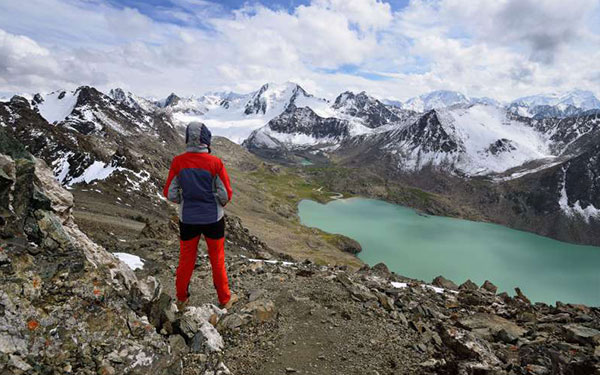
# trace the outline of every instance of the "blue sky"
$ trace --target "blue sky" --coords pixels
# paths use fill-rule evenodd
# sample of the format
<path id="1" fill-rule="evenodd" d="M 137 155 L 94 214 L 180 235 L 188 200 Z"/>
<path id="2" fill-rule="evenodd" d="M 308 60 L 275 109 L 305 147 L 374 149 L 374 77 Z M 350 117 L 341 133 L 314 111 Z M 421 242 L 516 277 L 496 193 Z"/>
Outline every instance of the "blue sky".
<path id="1" fill-rule="evenodd" d="M 116 7 L 123 8 L 132 8 L 136 9 L 141 13 L 157 21 L 166 22 L 182 25 L 201 27 L 205 26 L 195 16 L 199 11 L 205 14 L 227 17 L 231 11 L 238 10 L 246 6 L 260 5 L 275 10 L 285 10 L 292 13 L 298 6 L 310 6 L 312 0 L 255 0 L 251 1 L 245 0 L 229 0 L 215 1 L 211 0 L 189 1 L 159 0 L 109 0 L 110 4 Z M 408 5 L 409 0 L 393 0 L 388 2 L 394 12 L 402 9 Z M 192 18 L 189 20 L 183 20 L 179 17 L 173 16 L 172 11 L 188 14 Z"/>
<path id="2" fill-rule="evenodd" d="M 173 92 L 186 95 L 225 90 L 249 92 L 266 82 L 295 81 L 317 96 L 334 97 L 344 90 L 365 91 L 377 97 L 404 99 L 437 89 L 456 90 L 472 96 L 488 96 L 503 100 L 544 92 L 559 92 L 578 88 L 600 93 L 600 0 L 399 0 L 268 0 L 254 1 L 232 0 L 2 0 L 0 4 L 0 92 L 39 92 L 88 84 L 104 89 L 119 86 L 143 95 L 161 96 Z"/>

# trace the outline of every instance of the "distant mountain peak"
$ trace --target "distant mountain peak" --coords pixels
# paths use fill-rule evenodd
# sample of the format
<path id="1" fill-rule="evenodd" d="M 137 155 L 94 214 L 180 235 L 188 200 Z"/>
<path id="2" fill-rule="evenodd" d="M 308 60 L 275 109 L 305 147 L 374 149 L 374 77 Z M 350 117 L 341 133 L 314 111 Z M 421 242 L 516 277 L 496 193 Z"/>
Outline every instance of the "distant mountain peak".
<path id="1" fill-rule="evenodd" d="M 600 102 L 593 92 L 585 90 L 575 89 L 562 93 L 549 93 L 532 95 L 519 98 L 511 102 L 508 107 L 510 111 L 519 115 L 527 117 L 536 117 L 540 118 L 547 117 L 561 117 L 567 115 L 574 115 L 582 113 L 589 110 L 600 109 Z"/>
<path id="2" fill-rule="evenodd" d="M 355 93 L 351 91 L 345 91 L 336 97 L 333 106 L 335 108 L 340 108 L 350 101 L 354 101 L 369 102 L 367 101 L 374 102 L 378 100 L 368 95 L 365 90 L 358 93 Z"/>
<path id="3" fill-rule="evenodd" d="M 372 128 L 376 128 L 389 123 L 398 121 L 399 117 L 383 103 L 375 98 L 370 96 L 363 90 L 357 94 L 350 91 L 346 91 L 337 97 L 332 107 L 345 115 L 357 118 L 363 121 L 365 126 Z"/>
<path id="4" fill-rule="evenodd" d="M 424 112 L 436 108 L 443 108 L 459 104 L 463 104 L 466 105 L 471 104 L 471 99 L 459 92 L 447 90 L 437 90 L 409 99 L 403 104 L 402 108 L 419 112 Z"/>
<path id="5" fill-rule="evenodd" d="M 299 85 L 292 82 L 285 82 L 281 84 L 271 83 L 264 84 L 257 92 L 256 91 L 246 105 L 244 111 L 245 115 L 259 114 L 263 115 L 279 107 L 282 113 L 286 108 L 295 102 L 297 98 L 301 96 L 306 97 L 313 97 L 309 94 Z"/>
<path id="6" fill-rule="evenodd" d="M 123 89 L 119 88 L 114 88 L 109 91 L 109 96 L 118 101 L 122 101 L 126 99 L 127 97 L 127 95 Z"/>
<path id="7" fill-rule="evenodd" d="M 173 106 L 177 104 L 180 100 L 180 97 L 174 93 L 172 93 L 165 99 L 164 106 L 164 107 Z"/>

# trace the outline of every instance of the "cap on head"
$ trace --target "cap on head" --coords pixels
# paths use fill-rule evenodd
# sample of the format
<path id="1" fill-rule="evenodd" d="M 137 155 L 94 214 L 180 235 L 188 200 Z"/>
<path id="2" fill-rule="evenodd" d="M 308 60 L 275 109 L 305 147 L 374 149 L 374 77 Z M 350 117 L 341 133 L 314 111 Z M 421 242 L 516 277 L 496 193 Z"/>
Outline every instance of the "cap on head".
<path id="1" fill-rule="evenodd" d="M 195 147 L 199 147 L 203 144 L 210 147 L 212 135 L 210 131 L 203 123 L 199 122 L 190 122 L 186 129 L 186 142 L 187 146 Z"/>

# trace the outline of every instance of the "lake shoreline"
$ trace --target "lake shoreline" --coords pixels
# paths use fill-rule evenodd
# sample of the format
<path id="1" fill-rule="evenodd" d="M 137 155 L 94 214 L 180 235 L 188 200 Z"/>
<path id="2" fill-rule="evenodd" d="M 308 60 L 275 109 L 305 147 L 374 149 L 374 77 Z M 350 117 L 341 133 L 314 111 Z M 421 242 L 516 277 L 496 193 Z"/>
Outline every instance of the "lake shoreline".
<path id="1" fill-rule="evenodd" d="M 521 245 L 522 254 L 513 250 L 506 256 L 510 259 L 501 264 L 502 260 L 495 259 L 503 250 L 485 250 L 492 259 L 482 259 L 480 264 L 476 264 L 471 272 L 446 272 L 445 269 L 455 267 L 450 259 L 447 264 L 438 262 L 439 267 L 432 266 L 436 271 L 429 269 L 425 272 L 416 272 L 411 268 L 407 269 L 398 266 L 398 262 L 391 259 L 384 259 L 372 253 L 373 242 L 365 242 L 364 233 L 358 235 L 348 230 L 336 230 L 330 226 L 319 224 L 306 219 L 303 210 L 306 201 L 325 207 L 333 203 L 339 205 L 347 206 L 357 202 L 364 204 L 389 205 L 400 210 L 411 218 L 407 225 L 416 220 L 432 221 L 445 220 L 444 225 L 453 228 L 450 232 L 450 236 L 457 236 L 460 241 L 461 230 L 475 231 L 473 235 L 478 238 L 476 231 L 490 231 L 490 234 L 498 236 L 504 241 L 510 240 L 512 235 L 527 243 L 531 243 L 530 247 L 541 245 L 551 248 L 552 263 L 548 262 L 549 273 L 543 275 L 544 279 L 550 281 L 547 287 L 535 282 L 533 287 L 527 282 L 522 283 L 512 280 L 508 283 L 506 276 L 498 278 L 501 289 L 511 293 L 514 288 L 520 287 L 525 290 L 525 294 L 534 296 L 534 300 L 546 303 L 555 303 L 560 300 L 576 303 L 582 303 L 593 306 L 599 306 L 600 301 L 588 291 L 594 284 L 593 276 L 588 273 L 580 280 L 574 277 L 572 281 L 567 280 L 564 285 L 559 285 L 555 279 L 568 279 L 572 276 L 568 268 L 562 269 L 552 262 L 562 262 L 562 256 L 560 252 L 569 248 L 576 248 L 578 254 L 585 253 L 589 258 L 584 258 L 596 265 L 600 255 L 600 251 L 590 255 L 589 250 L 593 252 L 600 248 L 587 245 L 577 245 L 552 239 L 525 231 L 509 228 L 498 224 L 467 220 L 451 217 L 443 217 L 431 215 L 424 215 L 416 209 L 369 198 L 353 197 L 335 201 L 331 200 L 324 204 L 308 200 L 300 201 L 298 207 L 298 215 L 303 225 L 317 228 L 329 233 L 341 234 L 359 242 L 364 250 L 356 255 L 363 263 L 373 265 L 380 262 L 385 264 L 392 270 L 413 280 L 432 280 L 432 278 L 441 274 L 451 279 L 464 281 L 471 278 L 481 284 L 487 279 L 497 282 L 495 277 L 482 277 L 479 268 L 482 263 L 494 268 L 499 264 L 501 269 L 524 268 L 523 264 L 518 264 L 520 260 L 527 265 L 527 261 L 534 269 L 539 265 L 531 263 L 531 260 L 521 259 L 533 256 L 548 255 L 537 251 L 530 251 L 527 244 Z M 587 294 L 579 292 L 573 295 L 569 295 L 569 290 L 574 284 L 587 280 L 591 284 L 584 287 L 588 290 Z M 482 257 L 479 250 L 465 257 L 463 253 L 458 259 L 467 259 L 474 256 Z M 405 237 L 398 238 L 401 244 L 409 236 L 404 233 Z M 551 297 L 553 288 L 557 289 L 556 297 Z M 328 221 L 338 221 L 342 219 L 329 217 Z M 360 220 L 360 215 L 354 215 L 353 220 Z M 557 271 L 556 278 L 549 274 L 553 271 Z M 406 259 L 407 255 L 394 255 Z M 398 229 L 402 230 L 402 225 L 398 225 Z M 541 263 L 542 272 L 545 267 Z M 431 243 L 424 244 L 431 247 Z M 414 230 L 420 230 L 416 226 Z M 435 251 L 429 254 L 435 255 Z M 543 294 L 541 290 L 547 290 Z M 462 276 L 457 278 L 457 274 Z M 535 292 L 531 293 L 532 288 Z"/>

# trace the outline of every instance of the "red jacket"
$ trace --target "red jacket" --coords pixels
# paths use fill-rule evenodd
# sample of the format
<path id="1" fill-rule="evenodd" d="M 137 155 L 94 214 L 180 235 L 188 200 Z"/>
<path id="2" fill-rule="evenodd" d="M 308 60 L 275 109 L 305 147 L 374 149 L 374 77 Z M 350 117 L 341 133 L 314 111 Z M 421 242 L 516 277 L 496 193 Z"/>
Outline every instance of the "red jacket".
<path id="1" fill-rule="evenodd" d="M 207 148 L 194 152 L 187 152 L 177 156 L 173 159 L 167 180 L 162 194 L 172 202 L 180 204 L 180 220 L 187 224 L 210 224 L 219 221 L 224 215 L 223 207 L 231 200 L 233 192 L 230 185 L 230 181 L 223 163 L 219 158 L 210 154 Z"/>

